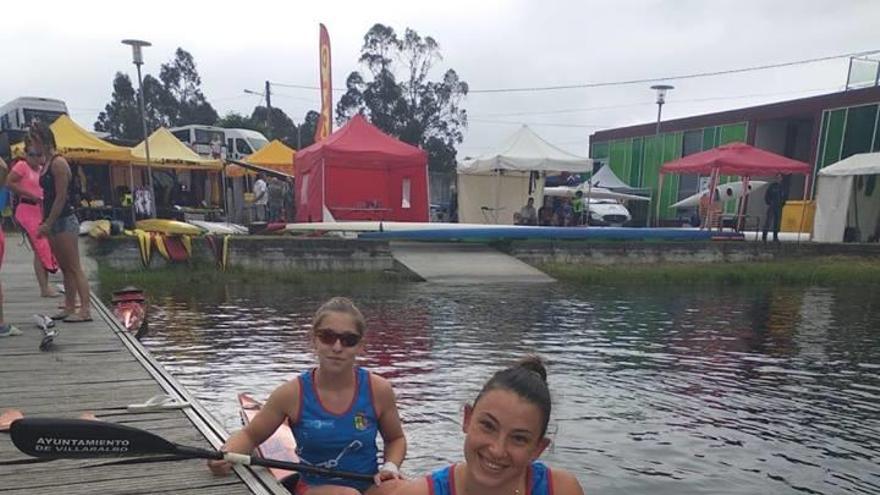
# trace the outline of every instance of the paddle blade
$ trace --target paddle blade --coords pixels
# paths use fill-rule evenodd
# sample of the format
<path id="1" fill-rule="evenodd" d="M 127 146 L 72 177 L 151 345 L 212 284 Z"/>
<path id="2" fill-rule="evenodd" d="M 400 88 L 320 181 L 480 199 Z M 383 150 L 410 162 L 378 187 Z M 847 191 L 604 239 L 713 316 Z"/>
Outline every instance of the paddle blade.
<path id="1" fill-rule="evenodd" d="M 123 425 L 91 420 L 47 418 L 23 418 L 13 422 L 10 429 L 11 440 L 20 451 L 35 457 L 54 458 L 84 458 L 133 456 L 149 454 L 177 454 L 178 450 L 176 445 L 148 432 Z"/>

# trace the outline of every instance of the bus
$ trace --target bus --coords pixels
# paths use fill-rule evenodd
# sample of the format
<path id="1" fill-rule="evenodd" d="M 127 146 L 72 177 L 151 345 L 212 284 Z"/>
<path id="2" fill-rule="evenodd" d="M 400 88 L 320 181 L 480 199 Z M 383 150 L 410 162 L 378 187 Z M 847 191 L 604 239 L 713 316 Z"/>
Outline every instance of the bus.
<path id="1" fill-rule="evenodd" d="M 0 109 L 0 132 L 11 131 L 24 131 L 32 121 L 38 120 L 47 125 L 53 123 L 60 115 L 69 113 L 65 102 L 60 100 L 40 97 L 19 97 L 3 105 Z"/>
<path id="2" fill-rule="evenodd" d="M 247 129 L 237 129 L 203 125 L 188 125 L 170 129 L 171 133 L 182 142 L 186 143 L 197 153 L 203 156 L 214 157 L 237 160 L 241 160 L 268 144 L 268 140 L 260 132 Z"/>

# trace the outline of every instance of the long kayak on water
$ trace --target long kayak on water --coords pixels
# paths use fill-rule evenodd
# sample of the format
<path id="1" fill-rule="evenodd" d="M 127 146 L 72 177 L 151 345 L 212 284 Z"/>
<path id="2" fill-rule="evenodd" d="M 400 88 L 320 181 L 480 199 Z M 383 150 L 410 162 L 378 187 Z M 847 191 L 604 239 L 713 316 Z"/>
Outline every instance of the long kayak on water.
<path id="1" fill-rule="evenodd" d="M 256 449 L 258 454 L 265 459 L 273 459 L 296 463 L 300 462 L 296 452 L 296 442 L 288 423 L 284 422 L 271 436 Z M 240 393 L 238 397 L 240 408 L 240 414 L 244 425 L 248 424 L 256 414 L 261 410 L 262 404 L 247 393 Z M 286 488 L 292 492 L 299 479 L 299 474 L 294 471 L 272 468 L 268 468 L 272 475 Z"/>

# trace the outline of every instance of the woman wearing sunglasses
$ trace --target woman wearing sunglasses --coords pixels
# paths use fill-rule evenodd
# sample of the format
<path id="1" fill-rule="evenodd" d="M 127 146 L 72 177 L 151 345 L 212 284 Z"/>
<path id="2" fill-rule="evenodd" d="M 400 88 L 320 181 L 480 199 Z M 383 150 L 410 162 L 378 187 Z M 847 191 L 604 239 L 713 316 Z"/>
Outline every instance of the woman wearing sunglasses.
<path id="1" fill-rule="evenodd" d="M 248 454 L 267 439 L 286 420 L 290 425 L 297 443 L 297 451 L 301 462 L 330 469 L 374 475 L 374 483 L 369 483 L 303 474 L 295 490 L 296 495 L 354 495 L 363 493 L 374 495 L 391 493 L 400 483 L 399 467 L 406 453 L 406 443 L 394 393 L 388 381 L 356 365 L 356 357 L 362 352 L 366 323 L 362 314 L 349 299 L 337 297 L 325 302 L 314 315 L 311 338 L 318 361 L 318 366 L 277 387 L 260 411 L 246 427 L 231 436 L 221 450 Z M 221 460 L 207 462 L 214 474 L 223 475 L 230 473 L 231 464 Z M 384 464 L 380 467 L 377 460 L 377 434 L 381 434 L 384 445 Z"/>
<path id="2" fill-rule="evenodd" d="M 545 436 L 551 411 L 551 400 L 546 378 L 546 369 L 539 358 L 532 356 L 513 366 L 495 373 L 483 387 L 472 406 L 465 406 L 463 422 L 464 442 L 464 461 L 435 471 L 427 477 L 402 485 L 394 495 L 583 495 L 583 490 L 574 475 L 560 469 L 552 469 L 537 460 L 551 441 Z"/>
<path id="3" fill-rule="evenodd" d="M 75 214 L 76 206 L 73 199 L 75 195 L 70 167 L 66 159 L 56 152 L 56 143 L 53 131 L 39 122 L 33 122 L 25 139 L 25 149 L 40 157 L 44 164 L 38 181 L 43 191 L 43 220 L 37 229 L 38 237 L 47 237 L 62 272 L 65 291 L 64 309 L 51 318 L 71 323 L 92 321 L 90 314 L 90 293 L 88 281 L 81 265 L 78 246 L 79 222 Z M 78 311 L 75 303 L 78 295 L 80 303 Z"/>
<path id="4" fill-rule="evenodd" d="M 55 297 L 59 294 L 48 283 L 48 272 L 55 273 L 58 269 L 57 261 L 51 250 L 48 239 L 37 235 L 38 228 L 43 219 L 43 192 L 39 182 L 40 172 L 42 164 L 42 154 L 33 147 L 26 150 L 26 159 L 18 160 L 14 165 L 8 177 L 7 182 L 9 189 L 17 195 L 18 203 L 14 215 L 16 220 L 26 233 L 29 242 L 34 253 L 34 269 L 37 281 L 40 289 L 41 297 Z"/>

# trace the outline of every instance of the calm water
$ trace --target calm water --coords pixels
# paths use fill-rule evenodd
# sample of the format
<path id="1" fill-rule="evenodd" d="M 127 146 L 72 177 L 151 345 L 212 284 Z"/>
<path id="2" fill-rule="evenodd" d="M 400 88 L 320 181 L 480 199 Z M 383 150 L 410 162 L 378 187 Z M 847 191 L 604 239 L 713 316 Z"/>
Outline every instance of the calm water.
<path id="1" fill-rule="evenodd" d="M 610 288 L 574 289 L 560 285 L 548 287 L 454 288 L 415 284 L 348 290 L 366 314 L 371 328 L 363 364 L 390 378 L 396 389 L 411 449 L 405 467 L 414 475 L 461 458 L 460 410 L 492 372 L 530 351 L 547 357 L 555 403 L 551 425 L 553 448 L 543 456 L 549 463 L 574 471 L 590 494 L 775 493 L 880 493 L 880 294 L 872 290 L 739 288 L 735 289 Z M 330 295 L 293 287 L 178 287 L 176 293 L 154 294 L 150 333 L 143 344 L 231 430 L 239 428 L 236 393 L 248 391 L 263 399 L 278 384 L 314 363 L 305 335 L 312 312 Z"/>

